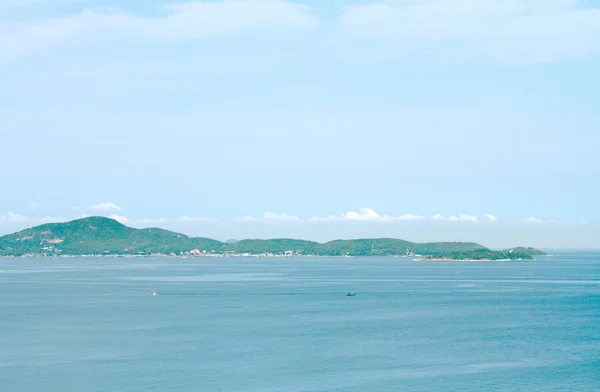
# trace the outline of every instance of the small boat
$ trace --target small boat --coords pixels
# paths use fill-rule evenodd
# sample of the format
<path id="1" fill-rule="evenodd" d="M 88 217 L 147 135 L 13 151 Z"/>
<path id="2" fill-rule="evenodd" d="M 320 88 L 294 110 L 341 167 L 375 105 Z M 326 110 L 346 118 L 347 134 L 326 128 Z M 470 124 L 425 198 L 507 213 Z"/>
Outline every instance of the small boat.
<path id="1" fill-rule="evenodd" d="M 151 296 L 155 296 L 158 294 L 154 291 L 153 291 L 148 294 Z"/>
<path id="2" fill-rule="evenodd" d="M 345 294 L 347 295 L 346 296 L 350 297 L 351 296 L 355 296 L 356 294 L 357 293 L 349 292 Z"/>

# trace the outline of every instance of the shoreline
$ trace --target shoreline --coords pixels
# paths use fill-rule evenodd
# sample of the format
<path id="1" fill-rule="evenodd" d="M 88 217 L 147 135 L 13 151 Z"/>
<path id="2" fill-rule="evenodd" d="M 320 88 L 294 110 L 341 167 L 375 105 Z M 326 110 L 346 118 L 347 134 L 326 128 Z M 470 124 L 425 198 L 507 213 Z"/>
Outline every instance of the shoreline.
<path id="1" fill-rule="evenodd" d="M 173 255 L 161 254 L 139 255 L 60 255 L 28 254 L 29 255 L 15 256 L 11 255 L 5 256 L 0 255 L 0 258 L 161 258 L 184 259 L 228 258 L 342 258 L 346 259 L 359 258 L 370 258 L 374 257 L 385 258 L 406 258 L 413 257 L 415 256 L 385 255 L 343 256 L 337 255 L 303 255 L 299 254 L 291 255 L 261 254 L 217 254 L 195 255 Z"/>
<path id="2" fill-rule="evenodd" d="M 168 255 L 162 254 L 140 255 L 43 255 L 29 254 L 20 256 L 4 256 L 0 255 L 0 259 L 59 259 L 82 258 L 98 259 L 103 258 L 156 258 L 179 259 L 200 259 L 233 258 L 256 259 L 260 258 L 267 259 L 294 258 L 332 258 L 341 259 L 364 258 L 394 258 L 407 259 L 413 257 L 410 261 L 420 263 L 430 262 L 435 263 L 454 262 L 471 263 L 484 262 L 488 263 L 501 262 L 530 261 L 538 259 L 536 258 L 530 259 L 500 259 L 496 260 L 488 259 L 461 259 L 439 258 L 414 258 L 416 255 L 366 255 L 362 256 L 318 255 L 301 255 L 251 254 L 217 254 L 195 255 Z"/>
<path id="3" fill-rule="evenodd" d="M 492 263 L 497 262 L 504 262 L 527 261 L 531 261 L 536 259 L 534 258 L 530 260 L 518 259 L 500 259 L 496 260 L 488 259 L 413 259 L 412 262 L 435 262 L 439 263 L 448 262 L 488 262 Z"/>

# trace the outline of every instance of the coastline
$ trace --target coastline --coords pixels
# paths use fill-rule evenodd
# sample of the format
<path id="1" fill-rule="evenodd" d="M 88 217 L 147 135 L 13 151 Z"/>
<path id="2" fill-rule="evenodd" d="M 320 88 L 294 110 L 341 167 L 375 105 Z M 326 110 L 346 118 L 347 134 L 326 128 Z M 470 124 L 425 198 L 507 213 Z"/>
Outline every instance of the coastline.
<path id="1" fill-rule="evenodd" d="M 412 262 L 504 262 L 527 261 L 532 261 L 530 260 L 525 260 L 520 258 L 518 259 L 499 259 L 495 260 L 489 259 L 461 259 L 439 258 L 434 258 L 430 259 L 424 258 L 419 259 L 413 259 Z"/>
<path id="2" fill-rule="evenodd" d="M 89 258 L 93 259 L 98 258 L 157 258 L 180 259 L 203 259 L 226 258 L 240 258 L 251 259 L 260 258 L 267 259 L 290 258 L 333 258 L 337 259 L 360 258 L 396 258 L 407 259 L 415 256 L 397 255 L 376 255 L 354 256 L 337 255 L 333 256 L 327 255 L 308 255 L 296 254 L 292 255 L 276 254 L 218 254 L 184 255 L 154 254 L 142 255 L 108 255 L 96 254 L 74 255 L 56 255 L 34 254 L 29 254 L 20 256 L 6 255 L 7 256 L 0 255 L 0 259 L 12 259 L 21 258 L 25 259 L 48 258 Z M 417 263 L 425 263 L 429 262 L 436 263 L 452 262 L 471 263 L 477 263 L 482 262 L 491 263 L 502 262 L 531 261 L 537 258 L 529 259 L 499 259 L 495 260 L 491 259 L 462 259 L 440 258 L 428 258 L 422 257 L 409 260 Z"/>
<path id="3" fill-rule="evenodd" d="M 180 255 L 158 254 L 134 255 L 118 255 L 110 254 L 106 255 L 98 254 L 66 255 L 27 254 L 19 256 L 7 255 L 6 256 L 0 255 L 0 258 L 161 258 L 184 259 L 226 258 L 339 258 L 343 259 L 356 258 L 407 258 L 411 256 L 397 255 L 375 255 L 355 256 L 333 255 L 315 255 L 295 254 L 291 255 L 275 254 L 215 254 L 193 255 Z"/>

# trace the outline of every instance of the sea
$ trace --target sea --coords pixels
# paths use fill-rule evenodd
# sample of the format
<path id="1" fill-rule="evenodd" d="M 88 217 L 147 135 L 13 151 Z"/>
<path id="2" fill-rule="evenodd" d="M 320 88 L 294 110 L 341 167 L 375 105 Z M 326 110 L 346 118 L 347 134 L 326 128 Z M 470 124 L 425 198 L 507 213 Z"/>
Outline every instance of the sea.
<path id="1" fill-rule="evenodd" d="M 411 258 L 394 257 L 376 258 L 12 258 L 0 259 L 0 392 L 139 392 L 143 391 L 254 392 L 504 391 L 509 392 L 600 391 L 600 253 L 558 252 L 534 261 L 494 262 L 413 262 Z"/>

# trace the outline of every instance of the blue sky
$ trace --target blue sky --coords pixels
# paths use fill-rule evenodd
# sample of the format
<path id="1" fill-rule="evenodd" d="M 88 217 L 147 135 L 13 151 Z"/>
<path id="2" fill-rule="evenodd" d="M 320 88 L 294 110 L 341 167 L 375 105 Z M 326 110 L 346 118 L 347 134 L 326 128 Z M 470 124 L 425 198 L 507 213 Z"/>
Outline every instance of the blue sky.
<path id="1" fill-rule="evenodd" d="M 600 225 L 600 115 L 597 108 L 600 97 L 600 1 L 533 0 L 297 1 L 272 0 L 174 1 L 0 0 L 0 155 L 2 190 L 0 194 L 0 234 L 44 222 L 97 214 L 116 217 L 133 226 L 157 226 L 220 239 L 289 236 L 320 240 L 366 236 L 391 236 L 414 240 L 476 240 L 491 246 L 599 247 Z"/>

